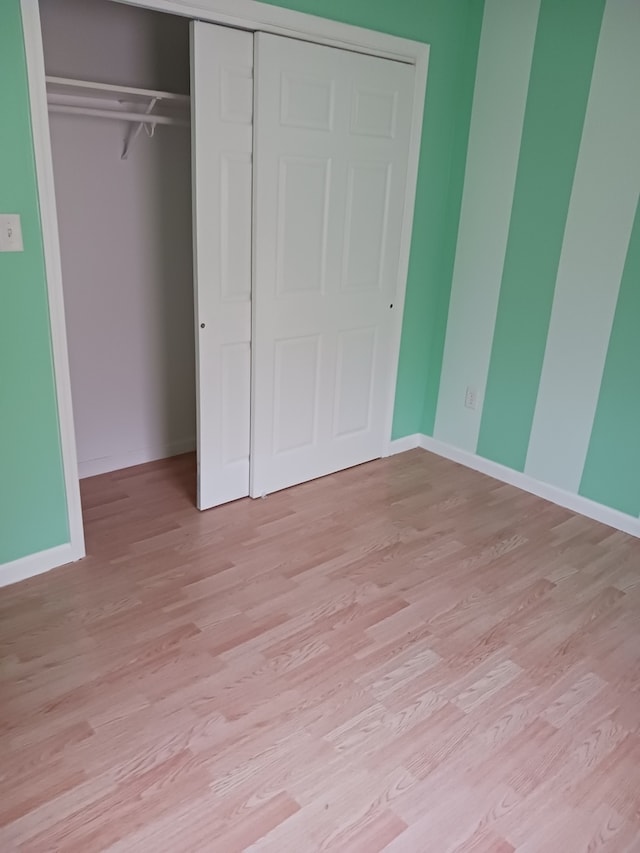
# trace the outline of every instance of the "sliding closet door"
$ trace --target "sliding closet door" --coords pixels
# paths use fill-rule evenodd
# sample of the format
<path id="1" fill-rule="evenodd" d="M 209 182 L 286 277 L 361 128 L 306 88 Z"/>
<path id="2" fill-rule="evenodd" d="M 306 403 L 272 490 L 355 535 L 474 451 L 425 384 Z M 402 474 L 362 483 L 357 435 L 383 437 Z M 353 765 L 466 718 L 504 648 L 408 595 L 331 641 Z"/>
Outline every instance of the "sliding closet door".
<path id="1" fill-rule="evenodd" d="M 257 496 L 376 458 L 384 453 L 392 377 L 392 319 L 397 280 L 411 118 L 414 68 L 400 63 L 266 34 L 255 34 L 255 105 L 254 258 L 252 496 Z"/>
<path id="2" fill-rule="evenodd" d="M 197 385 L 198 483 L 198 506 L 202 510 L 249 494 L 250 405 L 252 136 L 253 86 L 253 34 L 200 22 L 191 23 L 192 163 Z"/>

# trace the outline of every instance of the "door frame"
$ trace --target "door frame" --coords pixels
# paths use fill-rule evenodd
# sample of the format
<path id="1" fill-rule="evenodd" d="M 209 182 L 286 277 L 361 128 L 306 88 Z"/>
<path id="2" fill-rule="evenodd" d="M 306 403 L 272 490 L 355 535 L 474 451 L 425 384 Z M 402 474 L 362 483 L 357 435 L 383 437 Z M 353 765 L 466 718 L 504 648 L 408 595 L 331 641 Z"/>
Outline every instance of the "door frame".
<path id="1" fill-rule="evenodd" d="M 397 285 L 397 309 L 394 313 L 392 381 L 389 388 L 386 421 L 387 444 L 383 455 L 389 454 L 406 286 L 409 262 L 430 48 L 427 44 L 275 6 L 257 0 L 109 0 L 115 2 L 252 31 L 262 31 L 394 60 L 415 66 L 415 80 Z M 31 119 L 46 273 L 53 360 L 70 537 L 70 548 L 64 555 L 51 555 L 51 565 L 43 565 L 37 570 L 42 571 L 85 556 L 85 549 L 73 413 L 60 255 L 60 249 L 46 91 L 43 47 L 38 0 L 20 0 L 29 90 Z"/>

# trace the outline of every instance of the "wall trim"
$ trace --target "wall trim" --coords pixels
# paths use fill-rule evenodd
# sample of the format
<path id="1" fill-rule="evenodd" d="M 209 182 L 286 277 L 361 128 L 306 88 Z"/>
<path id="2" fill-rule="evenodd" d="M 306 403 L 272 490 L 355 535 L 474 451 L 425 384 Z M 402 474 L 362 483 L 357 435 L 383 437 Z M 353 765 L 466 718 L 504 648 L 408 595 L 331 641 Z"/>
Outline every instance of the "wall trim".
<path id="1" fill-rule="evenodd" d="M 422 446 L 421 441 L 424 436 L 418 433 L 417 433 L 397 439 L 391 440 L 389 444 L 387 455 L 391 456 L 411 450 Z"/>
<path id="2" fill-rule="evenodd" d="M 196 447 L 195 437 L 168 443 L 154 444 L 134 451 L 111 455 L 83 461 L 79 461 L 78 465 L 80 478 L 82 479 L 119 470 L 130 467 L 194 451 Z"/>
<path id="3" fill-rule="evenodd" d="M 7 586 L 46 572 L 52 569 L 78 560 L 85 556 L 84 547 L 80 552 L 69 543 L 61 545 L 0 565 L 0 587 Z"/>
<path id="4" fill-rule="evenodd" d="M 58 419 L 70 541 L 69 546 L 74 560 L 85 556 L 84 536 L 71 391 L 71 385 L 63 294 L 60 249 L 47 104 L 43 47 L 38 0 L 21 0 L 21 14 L 27 70 L 31 122 L 41 229 L 42 234 L 54 374 L 57 399 Z M 63 562 L 70 561 L 64 555 Z M 52 568 L 61 562 L 47 566 Z M 54 553 L 55 549 L 43 553 Z"/>
<path id="5" fill-rule="evenodd" d="M 525 474 L 423 434 L 415 434 L 391 442 L 390 453 L 399 453 L 417 447 L 460 464 L 549 501 L 557 505 L 631 535 L 640 538 L 640 519 L 535 479 Z"/>
<path id="6" fill-rule="evenodd" d="M 401 37 L 270 4 L 261 0 L 112 0 L 119 3 L 136 6 L 202 21 L 253 31 L 260 31 L 304 40 L 417 65 L 423 56 L 428 55 L 428 45 Z"/>

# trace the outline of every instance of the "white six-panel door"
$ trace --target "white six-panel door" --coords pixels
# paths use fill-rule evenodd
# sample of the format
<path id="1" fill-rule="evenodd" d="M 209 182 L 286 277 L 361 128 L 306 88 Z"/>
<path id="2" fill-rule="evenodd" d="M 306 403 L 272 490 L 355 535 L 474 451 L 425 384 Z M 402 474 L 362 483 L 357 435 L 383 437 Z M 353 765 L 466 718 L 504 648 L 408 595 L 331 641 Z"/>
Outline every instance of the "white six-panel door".
<path id="1" fill-rule="evenodd" d="M 252 142 L 253 102 L 253 34 L 212 24 L 191 22 L 192 155 L 194 222 L 194 272 L 196 328 L 198 480 L 198 508 L 205 509 L 249 494 L 250 407 Z"/>
<path id="2" fill-rule="evenodd" d="M 254 497 L 382 456 L 388 438 L 386 417 L 393 380 L 392 336 L 412 108 L 414 68 L 397 62 L 257 32 L 255 39 L 254 299 L 253 303 L 251 492 Z"/>

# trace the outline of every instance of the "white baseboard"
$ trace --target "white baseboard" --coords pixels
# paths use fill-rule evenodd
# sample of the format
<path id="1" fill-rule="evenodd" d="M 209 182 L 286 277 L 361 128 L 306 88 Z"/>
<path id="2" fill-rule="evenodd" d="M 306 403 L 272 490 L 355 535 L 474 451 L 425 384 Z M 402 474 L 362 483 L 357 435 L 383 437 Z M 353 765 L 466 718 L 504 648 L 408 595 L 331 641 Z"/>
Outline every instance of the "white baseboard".
<path id="1" fill-rule="evenodd" d="M 422 435 L 418 433 L 414 434 L 390 441 L 387 455 L 395 455 L 421 446 Z"/>
<path id="2" fill-rule="evenodd" d="M 577 513 L 639 538 L 640 536 L 640 519 L 634 517 L 546 483 L 537 480 L 525 474 L 448 444 L 423 434 L 416 434 L 391 442 L 390 453 L 400 453 L 418 446 L 425 450 L 478 471 L 502 482 L 509 484 Z"/>
<path id="3" fill-rule="evenodd" d="M 78 462 L 79 477 L 82 479 L 165 458 L 193 451 L 197 448 L 195 438 L 189 438 L 183 440 L 144 448 L 134 451 Z"/>
<path id="4" fill-rule="evenodd" d="M 6 586 L 46 572 L 52 569 L 77 560 L 84 556 L 83 550 L 78 551 L 70 542 L 0 565 L 0 587 Z"/>

